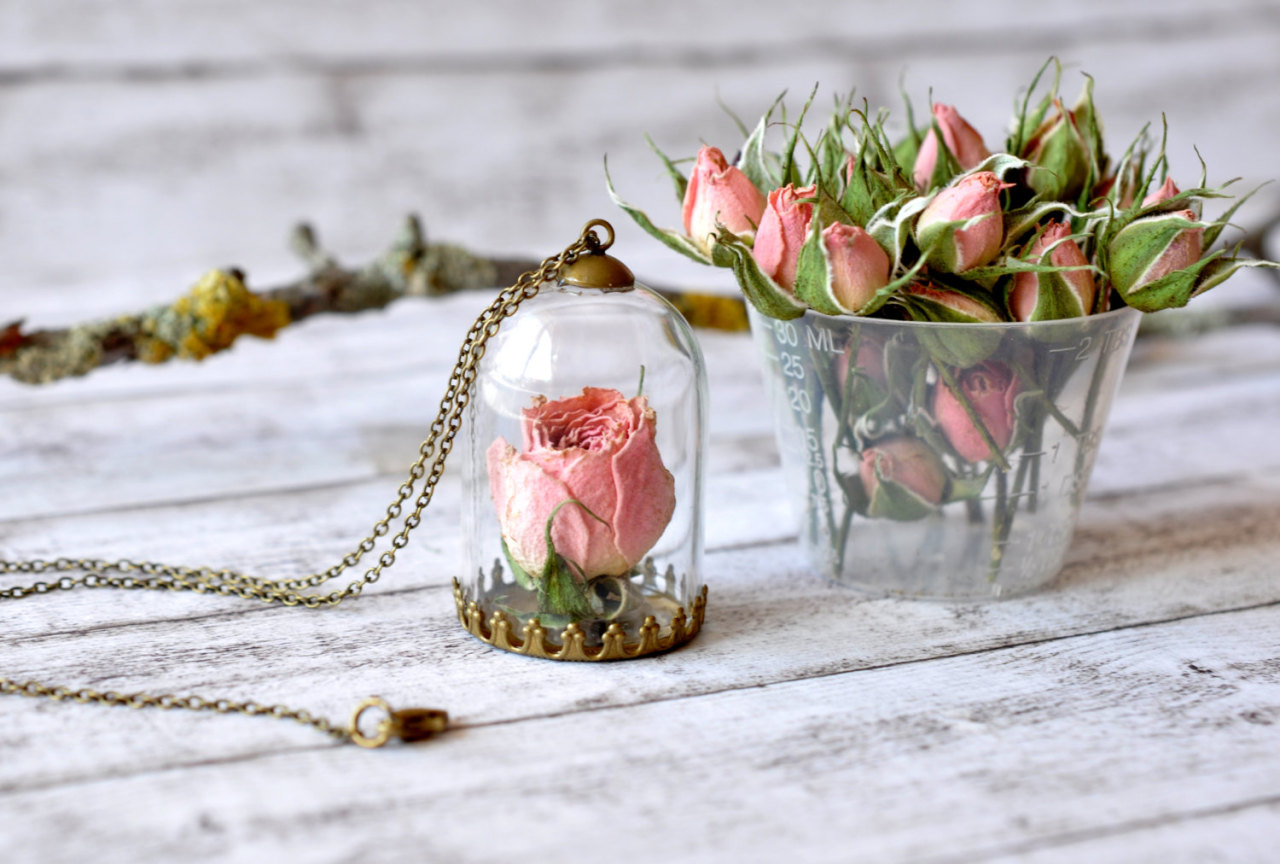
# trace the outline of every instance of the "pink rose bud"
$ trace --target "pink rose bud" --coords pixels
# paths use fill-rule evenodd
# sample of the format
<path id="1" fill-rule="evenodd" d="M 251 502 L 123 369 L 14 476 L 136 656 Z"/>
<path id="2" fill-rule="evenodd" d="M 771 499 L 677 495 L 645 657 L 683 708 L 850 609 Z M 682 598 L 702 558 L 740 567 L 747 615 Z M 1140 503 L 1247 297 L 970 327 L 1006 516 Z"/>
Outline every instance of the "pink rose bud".
<path id="1" fill-rule="evenodd" d="M 1164 183 L 1156 190 L 1145 196 L 1140 205 L 1145 208 L 1153 205 L 1173 198 L 1180 194 L 1180 190 L 1174 182 L 1171 177 L 1166 177 Z"/>
<path id="2" fill-rule="evenodd" d="M 965 294 L 928 283 L 913 283 L 902 288 L 909 307 L 918 312 L 912 319 L 943 323 L 997 323 L 1003 320 L 996 311 L 984 303 Z"/>
<path id="3" fill-rule="evenodd" d="M 1119 231 L 1108 244 L 1111 283 L 1128 304 L 1145 312 L 1184 305 L 1195 292 L 1196 275 L 1191 271 L 1150 289 L 1155 283 L 1196 264 L 1203 254 L 1203 228 L 1199 226 L 1196 211 L 1188 209 L 1154 215 L 1135 220 Z"/>
<path id="4" fill-rule="evenodd" d="M 797 189 L 790 184 L 769 192 L 754 244 L 753 256 L 763 272 L 789 293 L 794 291 L 799 254 L 806 240 L 814 208 L 812 203 L 796 203 L 802 199 L 816 197 L 816 185 Z"/>
<path id="5" fill-rule="evenodd" d="M 1014 275 L 1009 301 L 1010 310 L 1017 321 L 1048 320 L 1089 315 L 1093 310 L 1097 292 L 1093 271 L 1081 269 L 1048 273 L 1021 272 Z M 1026 256 L 1030 262 L 1062 267 L 1088 266 L 1089 262 L 1077 244 L 1069 238 L 1071 228 L 1064 222 L 1053 222 L 1034 240 Z"/>
<path id="6" fill-rule="evenodd" d="M 927 252 L 930 264 L 946 272 L 958 273 L 992 262 L 1000 252 L 1004 238 L 1003 215 L 1000 204 L 1000 191 L 1012 185 L 1004 183 L 992 172 L 980 172 L 964 177 L 955 185 L 942 189 L 920 215 L 916 227 L 918 245 Z M 985 217 L 968 228 L 962 228 L 960 224 L 977 217 Z"/>
<path id="7" fill-rule="evenodd" d="M 663 463 L 655 441 L 655 414 L 643 395 L 627 400 L 618 390 L 588 387 L 578 396 L 552 401 L 538 395 L 522 414 L 523 452 L 518 451 L 500 437 L 487 449 L 487 461 L 491 495 L 510 558 L 536 579 L 547 562 L 546 524 L 555 512 L 551 533 L 554 551 L 574 565 L 575 572 L 586 577 L 627 574 L 659 540 L 675 509 L 674 479 Z M 576 500 L 581 506 L 560 504 Z"/>
<path id="8" fill-rule="evenodd" d="M 831 291 L 838 303 L 846 310 L 856 312 L 870 302 L 878 290 L 888 284 L 892 262 L 880 245 L 863 228 L 836 222 L 821 231 L 829 262 Z"/>
<path id="9" fill-rule="evenodd" d="M 1009 444 L 1016 426 L 1014 400 L 1020 389 L 1018 380 L 1004 364 L 990 361 L 956 372 L 955 383 L 998 448 L 1002 450 Z M 940 382 L 934 392 L 933 413 L 944 435 L 961 457 L 970 462 L 979 462 L 993 457 L 991 448 L 976 426 L 961 400 L 945 385 Z"/>
<path id="10" fill-rule="evenodd" d="M 931 108 L 943 138 L 944 143 L 963 171 L 975 167 L 990 155 L 979 133 L 950 105 L 935 103 Z M 931 126 L 922 140 L 913 168 L 913 174 L 916 186 L 922 191 L 928 190 L 938 159 L 938 145 L 934 130 Z"/>
<path id="11" fill-rule="evenodd" d="M 699 152 L 695 167 L 689 179 L 683 203 L 683 220 L 686 233 L 699 248 L 710 255 L 711 237 L 715 232 L 717 220 L 730 231 L 740 236 L 753 237 L 760 220 L 764 207 L 764 196 L 740 169 L 728 165 L 720 149 L 704 145 Z"/>
<path id="12" fill-rule="evenodd" d="M 904 521 L 923 518 L 941 502 L 946 486 L 946 470 L 940 458 L 926 443 L 917 438 L 899 437 L 880 442 L 863 452 L 859 468 L 860 477 L 869 500 L 868 515 L 877 518 L 888 518 Z"/>

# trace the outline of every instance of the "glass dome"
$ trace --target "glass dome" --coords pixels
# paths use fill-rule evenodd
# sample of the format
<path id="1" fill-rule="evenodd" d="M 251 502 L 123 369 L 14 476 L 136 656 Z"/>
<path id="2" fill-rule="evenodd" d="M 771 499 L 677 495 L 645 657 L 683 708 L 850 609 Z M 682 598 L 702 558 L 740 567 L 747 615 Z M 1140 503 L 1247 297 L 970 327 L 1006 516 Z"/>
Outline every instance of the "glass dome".
<path id="1" fill-rule="evenodd" d="M 705 603 L 701 574 L 703 469 L 706 429 L 706 381 L 702 356 L 688 324 L 664 298 L 642 285 L 603 289 L 561 283 L 524 302 L 486 347 L 463 429 L 465 570 L 455 590 L 461 620 L 473 634 L 499 648 L 554 659 L 621 659 L 673 648 L 697 634 Z"/>

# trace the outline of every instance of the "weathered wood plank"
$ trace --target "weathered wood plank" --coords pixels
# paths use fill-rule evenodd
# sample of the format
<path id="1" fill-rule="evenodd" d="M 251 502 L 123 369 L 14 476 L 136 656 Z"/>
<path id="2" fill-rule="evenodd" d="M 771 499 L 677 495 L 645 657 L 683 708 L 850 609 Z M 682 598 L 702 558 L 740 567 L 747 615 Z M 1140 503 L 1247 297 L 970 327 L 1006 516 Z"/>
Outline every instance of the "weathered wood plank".
<path id="1" fill-rule="evenodd" d="M 328 380 L 282 377 L 249 387 L 171 394 L 160 386 L 155 393 L 96 402 L 66 401 L 54 393 L 52 404 L 44 405 L 42 391 L 0 410 L 0 479 L 7 493 L 0 500 L 0 520 L 221 497 L 356 482 L 387 475 L 389 484 L 407 467 L 434 410 L 430 403 L 452 350 L 439 349 L 433 364 L 393 377 L 382 370 Z M 1260 328 L 1218 335 L 1173 371 L 1154 369 L 1155 391 L 1146 394 L 1142 369 L 1126 378 L 1100 455 L 1094 492 L 1197 481 L 1237 473 L 1244 457 L 1260 470 L 1280 463 L 1280 453 L 1272 445 L 1280 402 L 1280 340 L 1274 330 Z M 766 440 L 771 428 L 749 342 L 722 337 L 712 362 L 713 470 L 775 464 Z M 450 303 L 450 333 L 461 332 L 469 315 L 457 301 Z M 158 375 L 166 382 L 191 381 L 192 371 L 176 369 L 134 371 Z M 376 341 L 376 322 L 352 321 Z M 93 382 L 76 382 L 67 392 L 93 392 Z M 1232 443 L 1230 447 L 1204 446 L 1205 436 Z M 54 490 L 76 488 L 75 499 L 60 498 Z M 281 356 L 281 365 L 301 372 L 290 357 Z M 250 350 L 249 363 L 261 354 Z"/>
<path id="2" fill-rule="evenodd" d="M 898 105 L 897 81 L 905 64 L 918 102 L 932 84 L 939 100 L 957 102 L 994 144 L 1007 124 L 1012 98 L 1051 48 L 1039 41 L 993 53 L 985 36 L 982 55 L 958 59 L 920 42 L 917 54 L 866 57 L 837 43 L 833 54 L 789 50 L 778 65 L 760 65 L 751 56 L 719 68 L 663 63 L 651 68 L 419 74 L 411 70 L 337 77 L 292 70 L 254 77 L 159 81 L 69 81 L 0 89 L 1 254 L 9 277 L 0 288 L 0 310 L 44 324 L 170 299 L 207 267 L 237 262 L 264 283 L 296 272 L 282 239 L 295 218 L 306 216 L 349 259 L 371 254 L 387 243 L 401 212 L 420 210 L 431 234 L 497 253 L 544 254 L 559 248 L 587 217 L 617 213 L 605 194 L 600 159 L 608 152 L 619 189 L 668 225 L 678 222 L 678 208 L 641 136 L 646 131 L 673 154 L 692 154 L 701 138 L 730 148 L 739 136 L 714 104 L 715 92 L 749 118 L 785 87 L 804 94 L 816 80 L 832 90 L 856 84 L 872 104 Z M 1169 115 L 1172 168 L 1179 177 L 1197 172 L 1196 144 L 1217 181 L 1241 174 L 1251 186 L 1275 175 L 1269 145 L 1280 133 L 1280 94 L 1270 84 L 1280 73 L 1273 47 L 1279 27 L 1266 11 L 1213 16 L 1236 30 L 1195 29 L 1187 43 L 1147 38 L 1120 46 L 1102 41 L 1074 45 L 1068 57 L 1098 77 L 1098 98 L 1114 151 L 1120 152 L 1143 123 Z M 662 282 L 723 285 L 728 281 L 677 257 L 628 224 L 619 237 L 636 272 Z M 1265 189 L 1244 222 L 1258 221 L 1280 202 L 1280 193 Z M 1190 49 L 1204 61 L 1181 62 Z"/>
<path id="3" fill-rule="evenodd" d="M 592 670 L 576 670 L 585 710 L 475 728 L 436 743 L 372 755 L 349 748 L 274 754 L 249 763 L 214 761 L 118 779 L 4 794 L 0 849 L 10 861 L 35 845 L 46 860 L 202 860 L 228 854 L 263 857 L 287 849 L 295 860 L 398 860 L 505 861 L 540 850 L 599 848 L 631 858 L 660 848 L 669 860 L 811 860 L 821 856 L 868 860 L 979 860 L 1018 848 L 1066 841 L 1086 831 L 1137 831 L 1153 820 L 1176 822 L 1207 810 L 1276 799 L 1280 792 L 1275 749 L 1280 742 L 1280 608 L 1271 607 L 1033 645 L 658 702 L 619 711 L 599 708 Z M 666 662 L 603 670 L 616 687 L 638 683 Z M 197 749 L 220 721 L 210 717 L 194 737 L 133 740 Z M 511 694 L 540 690 L 525 676 Z M 317 793 L 338 783 L 342 798 Z M 1230 838 L 1211 848 L 1228 851 Z"/>
<path id="4" fill-rule="evenodd" d="M 989 864 L 1041 864 L 1088 861 L 1092 864 L 1128 864 L 1135 861 L 1159 861 L 1168 864 L 1199 864 L 1212 861 L 1266 861 L 1274 852 L 1276 831 L 1280 823 L 1280 803 L 1275 796 L 1267 796 L 1255 801 L 1244 801 L 1206 807 L 1201 810 L 1141 819 L 1132 824 L 1080 830 L 1076 835 L 1059 836 L 1048 841 L 1033 841 L 1013 844 L 993 857 L 982 857 Z M 926 859 L 931 864 L 976 860 L 946 854 Z"/>
<path id="5" fill-rule="evenodd" d="M 1248 481 L 1206 487 L 1196 496 L 1149 495 L 1107 500 L 1087 510 L 1065 571 L 1051 591 L 995 604 L 953 605 L 869 598 L 825 583 L 806 573 L 791 543 L 712 553 L 706 563 L 712 598 L 707 630 L 691 647 L 652 662 L 591 667 L 539 663 L 495 652 L 468 637 L 453 617 L 447 571 L 397 573 L 352 605 L 322 614 L 191 597 L 77 594 L 23 601 L 31 616 L 4 636 L 4 674 L 128 691 L 147 688 L 294 703 L 339 716 L 370 691 L 401 701 L 428 699 L 449 708 L 463 725 L 487 724 L 608 706 L 618 707 L 983 651 L 1280 602 L 1273 564 L 1280 552 L 1279 472 Z M 271 723 L 76 707 L 0 699 L 0 788 L 11 790 L 147 771 L 209 759 L 255 758 L 273 747 L 325 747 L 315 733 Z M 43 748 L 16 746 L 43 736 L 65 742 L 55 755 Z"/>
<path id="6" fill-rule="evenodd" d="M 738 3 L 732 16 L 709 0 L 694 0 L 677 7 L 600 7 L 586 0 L 562 0 L 553 7 L 534 7 L 512 0 L 464 8 L 434 3 L 372 2 L 357 10 L 343 3 L 277 2 L 269 10 L 240 0 L 202 0 L 181 5 L 133 2 L 128 10 L 104 9 L 86 0 L 54 0 L 35 6 L 13 3 L 0 42 L 0 69 L 42 71 L 47 76 L 86 66 L 95 72 L 147 69 L 153 64 L 173 64 L 172 74 L 195 78 L 216 71 L 259 73 L 265 60 L 287 67 L 321 70 L 348 65 L 361 70 L 442 58 L 458 63 L 471 59 L 490 68 L 522 61 L 543 66 L 739 62 L 745 57 L 777 63 L 779 48 L 835 52 L 846 47 L 889 58 L 912 52 L 960 55 L 1006 49 L 1027 42 L 1099 40 L 1166 43 L 1275 21 L 1274 9 L 1241 0 L 1220 3 L 1211 16 L 1197 0 L 1133 0 L 1121 7 L 1103 0 L 1083 0 L 1066 9 L 1044 7 L 1027 16 L 1025 8 L 1009 2 L 987 2 L 982 13 L 942 0 L 921 0 L 912 15 L 886 15 L 875 2 L 811 3 L 780 16 L 775 6 L 756 0 Z"/>

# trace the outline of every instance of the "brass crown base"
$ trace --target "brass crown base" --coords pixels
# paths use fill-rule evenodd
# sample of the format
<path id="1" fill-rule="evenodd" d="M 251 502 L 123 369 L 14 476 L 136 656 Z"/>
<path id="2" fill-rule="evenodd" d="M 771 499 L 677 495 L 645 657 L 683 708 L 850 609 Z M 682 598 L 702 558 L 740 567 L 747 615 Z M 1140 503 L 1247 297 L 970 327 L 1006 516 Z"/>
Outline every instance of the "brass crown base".
<path id="1" fill-rule="evenodd" d="M 577 623 L 571 623 L 560 632 L 558 645 L 548 640 L 548 631 L 535 618 L 521 628 L 521 638 L 514 635 L 516 620 L 499 609 L 488 616 L 476 601 L 467 599 L 458 580 L 454 579 L 454 596 L 459 620 L 471 635 L 496 648 L 525 656 L 562 661 L 605 661 L 630 659 L 671 650 L 691 640 L 700 630 L 704 621 L 707 593 L 705 585 L 694 600 L 691 621 L 687 618 L 684 608 L 680 607 L 673 618 L 669 632 L 663 635 L 655 617 L 648 615 L 639 629 L 639 641 L 627 641 L 627 631 L 617 622 L 610 624 L 599 646 L 587 646 L 585 633 Z"/>

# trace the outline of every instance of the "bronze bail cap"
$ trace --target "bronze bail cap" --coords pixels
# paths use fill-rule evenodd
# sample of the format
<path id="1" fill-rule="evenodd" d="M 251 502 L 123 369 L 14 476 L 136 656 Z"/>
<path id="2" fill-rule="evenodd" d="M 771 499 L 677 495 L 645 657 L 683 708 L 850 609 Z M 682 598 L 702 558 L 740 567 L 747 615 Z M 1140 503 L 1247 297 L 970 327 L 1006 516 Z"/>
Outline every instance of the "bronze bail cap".
<path id="1" fill-rule="evenodd" d="M 604 252 L 614 243 L 615 235 L 612 225 L 604 219 L 593 219 L 585 225 L 582 234 L 589 251 L 564 267 L 561 273 L 561 283 L 577 287 L 592 288 L 607 292 L 628 291 L 635 286 L 634 274 L 624 263 Z M 607 239 L 601 240 L 595 231 L 596 227 L 606 231 Z"/>

